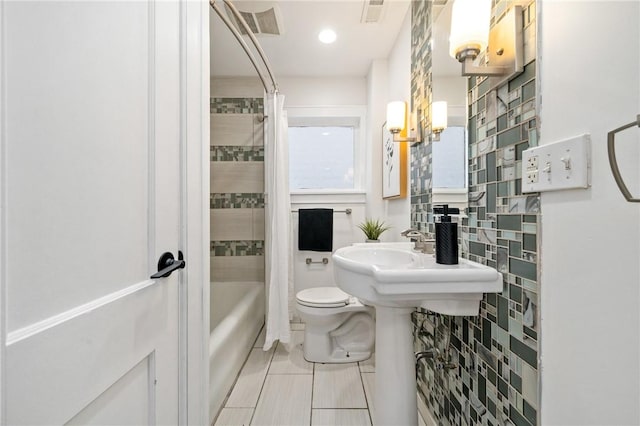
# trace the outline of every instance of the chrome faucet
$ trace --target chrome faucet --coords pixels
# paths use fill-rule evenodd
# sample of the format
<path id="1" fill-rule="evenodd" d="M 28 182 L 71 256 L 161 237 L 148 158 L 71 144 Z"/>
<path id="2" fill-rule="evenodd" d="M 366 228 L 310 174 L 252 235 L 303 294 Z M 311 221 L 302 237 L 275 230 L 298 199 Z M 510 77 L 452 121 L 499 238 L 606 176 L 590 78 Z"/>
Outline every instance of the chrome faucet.
<path id="1" fill-rule="evenodd" d="M 425 358 L 430 359 L 437 359 L 439 356 L 439 352 L 437 348 L 430 348 L 424 351 L 415 352 L 416 363 L 418 363 L 423 359 Z"/>
<path id="2" fill-rule="evenodd" d="M 431 359 L 435 362 L 439 357 L 439 352 L 437 348 L 430 348 L 424 351 L 415 352 L 416 368 L 415 367 L 416 375 L 416 380 L 419 378 L 420 374 L 421 365 L 420 361 L 423 359 Z"/>
<path id="3" fill-rule="evenodd" d="M 401 232 L 401 236 L 409 238 L 415 238 L 414 246 L 414 250 L 417 251 L 428 254 L 433 254 L 435 250 L 435 239 L 433 234 L 429 233 L 425 233 L 413 228 L 411 228 Z"/>

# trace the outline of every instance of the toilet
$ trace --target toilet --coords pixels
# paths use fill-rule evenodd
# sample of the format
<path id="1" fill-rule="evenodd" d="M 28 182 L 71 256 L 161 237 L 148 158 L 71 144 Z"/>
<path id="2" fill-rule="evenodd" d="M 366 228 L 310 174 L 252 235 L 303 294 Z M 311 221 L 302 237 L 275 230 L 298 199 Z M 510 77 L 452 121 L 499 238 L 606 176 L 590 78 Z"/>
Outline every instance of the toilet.
<path id="1" fill-rule="evenodd" d="M 303 347 L 304 357 L 307 361 L 323 363 L 341 363 L 362 361 L 368 359 L 374 350 L 375 332 L 374 308 L 363 304 L 356 298 L 346 293 L 337 287 L 316 287 L 299 291 L 296 295 L 296 308 L 305 325 L 305 333 Z"/>

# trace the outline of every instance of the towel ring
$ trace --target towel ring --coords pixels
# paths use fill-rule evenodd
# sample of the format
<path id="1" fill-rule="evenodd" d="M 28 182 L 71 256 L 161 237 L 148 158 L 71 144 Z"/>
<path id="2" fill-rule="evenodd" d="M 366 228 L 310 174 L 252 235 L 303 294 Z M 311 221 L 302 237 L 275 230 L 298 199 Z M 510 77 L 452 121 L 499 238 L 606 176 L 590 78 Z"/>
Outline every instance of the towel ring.
<path id="1" fill-rule="evenodd" d="M 617 162 L 615 150 L 615 134 L 635 126 L 640 127 L 640 114 L 636 116 L 636 121 L 629 123 L 607 133 L 607 143 L 609 162 L 615 181 L 623 195 L 628 202 L 640 202 L 640 198 L 634 198 L 623 180 Z"/>

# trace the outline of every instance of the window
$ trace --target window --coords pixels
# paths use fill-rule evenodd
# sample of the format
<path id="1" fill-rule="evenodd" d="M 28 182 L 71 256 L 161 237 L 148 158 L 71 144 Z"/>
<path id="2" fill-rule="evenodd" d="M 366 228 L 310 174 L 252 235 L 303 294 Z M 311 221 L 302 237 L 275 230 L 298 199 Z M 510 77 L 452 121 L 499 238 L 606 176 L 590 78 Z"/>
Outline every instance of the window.
<path id="1" fill-rule="evenodd" d="M 466 152 L 465 127 L 452 126 L 447 128 L 440 134 L 440 141 L 432 143 L 433 154 L 432 171 L 433 188 L 462 189 L 467 187 L 466 158 Z"/>
<path id="2" fill-rule="evenodd" d="M 288 137 L 289 141 L 290 185 L 290 190 L 307 189 L 354 189 L 354 128 L 343 126 L 312 126 L 308 127 L 289 127 Z"/>
<path id="3" fill-rule="evenodd" d="M 350 193 L 362 191 L 363 183 L 362 174 L 364 169 L 365 145 L 361 140 L 362 136 L 361 127 L 363 126 L 366 109 L 358 107 L 294 107 L 288 109 L 289 178 L 290 184 L 290 191 L 300 193 Z"/>

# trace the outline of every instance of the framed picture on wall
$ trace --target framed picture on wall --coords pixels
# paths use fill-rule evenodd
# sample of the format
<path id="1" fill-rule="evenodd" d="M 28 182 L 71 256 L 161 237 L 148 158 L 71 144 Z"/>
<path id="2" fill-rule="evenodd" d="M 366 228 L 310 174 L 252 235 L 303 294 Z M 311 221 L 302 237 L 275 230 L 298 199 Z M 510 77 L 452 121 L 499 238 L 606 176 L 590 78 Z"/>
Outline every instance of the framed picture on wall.
<path id="1" fill-rule="evenodd" d="M 399 142 L 394 142 L 392 133 L 387 128 L 387 123 L 385 122 L 382 127 L 382 195 L 383 199 L 393 199 L 406 197 L 407 193 L 407 143 Z"/>

